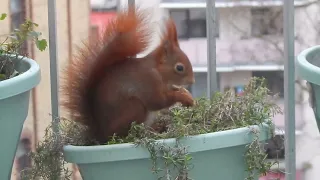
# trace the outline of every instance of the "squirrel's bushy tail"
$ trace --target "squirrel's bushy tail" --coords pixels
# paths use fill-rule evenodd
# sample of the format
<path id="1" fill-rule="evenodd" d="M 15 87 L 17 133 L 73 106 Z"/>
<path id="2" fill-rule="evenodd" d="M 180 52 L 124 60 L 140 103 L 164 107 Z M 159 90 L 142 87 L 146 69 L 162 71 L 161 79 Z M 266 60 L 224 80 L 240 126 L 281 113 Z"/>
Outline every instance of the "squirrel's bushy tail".
<path id="1" fill-rule="evenodd" d="M 129 59 L 128 57 L 137 55 L 147 49 L 151 33 L 148 22 L 148 12 L 139 8 L 128 7 L 128 8 L 119 12 L 116 17 L 107 24 L 104 34 L 95 42 L 90 44 L 86 43 L 83 48 L 79 49 L 78 55 L 71 59 L 66 71 L 64 78 L 65 82 L 62 87 L 62 93 L 66 95 L 67 99 L 61 104 L 71 113 L 74 120 L 79 121 L 86 125 L 90 126 L 94 125 L 92 114 L 92 102 L 94 94 L 94 90 L 104 76 L 106 68 Z"/>

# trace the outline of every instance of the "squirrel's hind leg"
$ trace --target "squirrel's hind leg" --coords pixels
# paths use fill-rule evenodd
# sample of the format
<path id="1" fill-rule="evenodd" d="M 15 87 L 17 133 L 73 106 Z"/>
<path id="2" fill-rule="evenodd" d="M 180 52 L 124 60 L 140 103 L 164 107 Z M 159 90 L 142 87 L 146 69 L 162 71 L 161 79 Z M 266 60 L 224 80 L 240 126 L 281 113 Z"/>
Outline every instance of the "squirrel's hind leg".
<path id="1" fill-rule="evenodd" d="M 105 140 L 105 144 L 109 138 L 115 134 L 120 137 L 124 137 L 127 136 L 131 126 L 132 122 L 136 121 L 138 123 L 143 123 L 147 118 L 148 111 L 146 109 L 143 105 L 140 100 L 133 98 L 131 98 L 131 99 L 127 101 L 117 105 L 117 107 L 114 107 L 112 112 L 106 111 L 105 111 L 107 120 L 102 123 L 100 134 L 104 134 L 103 135 L 102 139 Z"/>

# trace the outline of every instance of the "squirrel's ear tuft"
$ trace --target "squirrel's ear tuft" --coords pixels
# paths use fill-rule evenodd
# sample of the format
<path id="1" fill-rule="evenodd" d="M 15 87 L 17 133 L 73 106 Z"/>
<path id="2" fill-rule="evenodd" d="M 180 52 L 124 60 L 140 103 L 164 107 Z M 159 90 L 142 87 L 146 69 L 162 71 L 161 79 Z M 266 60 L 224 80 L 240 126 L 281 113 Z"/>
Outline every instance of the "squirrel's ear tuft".
<path id="1" fill-rule="evenodd" d="M 173 43 L 174 45 L 179 46 L 178 41 L 177 35 L 177 31 L 175 23 L 172 18 L 168 18 L 166 23 L 166 27 L 167 33 L 166 31 L 167 39 L 167 40 Z"/>
<path id="2" fill-rule="evenodd" d="M 168 59 L 169 61 L 168 56 L 169 56 L 174 53 L 174 47 L 177 46 L 179 47 L 178 41 L 177 34 L 176 26 L 173 20 L 169 17 L 169 18 L 166 17 L 161 20 L 164 20 L 164 27 L 165 28 L 161 29 L 163 33 L 161 33 L 160 39 L 160 44 L 154 51 L 150 53 L 150 55 L 158 57 L 159 62 L 162 63 L 166 62 Z"/>

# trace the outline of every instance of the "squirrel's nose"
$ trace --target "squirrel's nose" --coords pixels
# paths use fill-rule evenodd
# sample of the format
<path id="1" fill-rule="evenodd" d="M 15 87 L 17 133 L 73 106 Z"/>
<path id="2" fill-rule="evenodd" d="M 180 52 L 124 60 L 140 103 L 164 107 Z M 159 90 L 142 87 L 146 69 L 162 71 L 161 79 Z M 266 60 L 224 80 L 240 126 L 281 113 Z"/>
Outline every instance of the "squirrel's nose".
<path id="1" fill-rule="evenodd" d="M 195 83 L 195 78 L 194 77 L 188 80 L 188 84 L 190 85 Z"/>

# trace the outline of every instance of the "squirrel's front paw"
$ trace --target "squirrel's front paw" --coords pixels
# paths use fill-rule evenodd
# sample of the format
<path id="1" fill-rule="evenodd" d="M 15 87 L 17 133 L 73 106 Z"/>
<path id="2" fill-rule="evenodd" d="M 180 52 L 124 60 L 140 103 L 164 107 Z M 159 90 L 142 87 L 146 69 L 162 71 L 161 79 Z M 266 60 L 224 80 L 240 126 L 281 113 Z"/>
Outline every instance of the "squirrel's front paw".
<path id="1" fill-rule="evenodd" d="M 195 102 L 192 97 L 187 99 L 185 99 L 182 103 L 181 101 L 182 106 L 186 107 L 190 107 L 195 105 Z"/>
<path id="2" fill-rule="evenodd" d="M 195 102 L 192 96 L 189 91 L 183 88 L 180 92 L 182 93 L 184 98 L 182 99 L 181 104 L 186 107 L 190 107 L 195 105 Z"/>
<path id="3" fill-rule="evenodd" d="M 195 105 L 195 103 L 193 99 L 188 99 L 187 101 L 181 102 L 182 106 L 187 107 L 191 107 Z"/>

